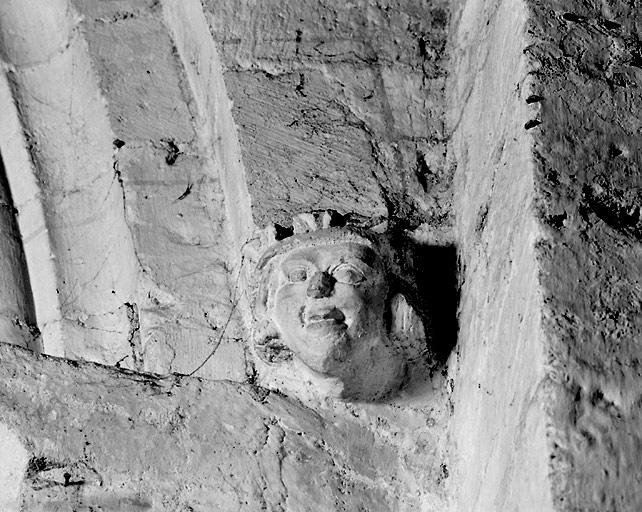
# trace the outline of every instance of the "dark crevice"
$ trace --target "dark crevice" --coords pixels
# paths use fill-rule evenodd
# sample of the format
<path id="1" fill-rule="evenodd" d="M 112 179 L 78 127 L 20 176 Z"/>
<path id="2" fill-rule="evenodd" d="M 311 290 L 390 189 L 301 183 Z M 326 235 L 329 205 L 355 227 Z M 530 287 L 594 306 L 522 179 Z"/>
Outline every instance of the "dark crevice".
<path id="1" fill-rule="evenodd" d="M 642 219 L 639 205 L 627 203 L 622 195 L 616 191 L 602 190 L 598 193 L 591 187 L 587 185 L 583 191 L 583 202 L 580 209 L 586 219 L 587 217 L 587 211 L 591 211 L 599 218 L 610 227 L 620 233 L 626 236 L 631 237 L 639 241 L 642 240 Z"/>
<path id="2" fill-rule="evenodd" d="M 302 30 L 297 28 L 296 33 L 295 41 L 296 45 L 296 52 L 295 50 L 296 55 L 299 55 L 300 51 L 300 46 L 302 39 Z"/>
<path id="3" fill-rule="evenodd" d="M 457 311 L 459 300 L 458 271 L 458 252 L 454 245 L 445 246 L 413 245 L 411 249 L 414 269 L 412 275 L 414 282 L 411 290 L 406 290 L 409 301 L 417 310 L 424 321 L 428 343 L 428 348 L 435 364 L 439 367 L 444 365 L 456 344 L 459 330 Z M 430 293 L 425 292 L 430 289 Z"/>
<path id="4" fill-rule="evenodd" d="M 415 174 L 424 192 L 427 193 L 428 191 L 428 176 L 431 174 L 430 169 L 426 162 L 425 157 L 419 150 L 416 154 L 416 161 Z"/>
<path id="5" fill-rule="evenodd" d="M 274 224 L 275 230 L 275 237 L 277 241 L 282 240 L 293 235 L 294 234 L 294 230 L 293 226 L 285 226 L 278 224 Z"/>
<path id="6" fill-rule="evenodd" d="M 611 30 L 617 30 L 621 28 L 621 24 L 618 23 L 610 20 L 604 20 L 603 19 L 602 24 L 606 29 Z"/>
<path id="7" fill-rule="evenodd" d="M 527 97 L 525 101 L 526 101 L 527 104 L 530 104 L 543 101 L 544 99 L 543 97 L 535 94 L 532 94 Z"/>
<path id="8" fill-rule="evenodd" d="M 548 225 L 558 230 L 564 227 L 567 219 L 567 212 L 562 213 L 557 215 L 552 215 L 548 216 L 545 220 Z"/>
<path id="9" fill-rule="evenodd" d="M 176 143 L 173 139 L 160 139 L 166 152 L 165 160 L 167 165 L 171 166 L 175 164 L 179 156 L 182 152 Z"/>
<path id="10" fill-rule="evenodd" d="M 127 315 L 129 323 L 128 341 L 131 348 L 134 368 L 138 371 L 142 371 L 144 367 L 140 334 L 140 320 L 138 307 L 136 303 L 125 303 L 124 305 L 127 309 Z"/>
<path id="11" fill-rule="evenodd" d="M 567 21 L 575 23 L 580 23 L 585 22 L 587 18 L 585 16 L 579 15 L 575 13 L 567 12 L 562 15 L 562 18 Z"/>
<path id="12" fill-rule="evenodd" d="M 305 76 L 303 73 L 299 73 L 299 82 L 296 86 L 295 89 L 296 93 L 302 96 L 306 97 L 308 95 L 304 93 L 305 81 Z"/>
<path id="13" fill-rule="evenodd" d="M 176 200 L 176 201 L 180 201 L 184 199 L 191 194 L 191 192 L 193 185 L 192 183 L 188 183 L 188 184 L 185 190 Z"/>

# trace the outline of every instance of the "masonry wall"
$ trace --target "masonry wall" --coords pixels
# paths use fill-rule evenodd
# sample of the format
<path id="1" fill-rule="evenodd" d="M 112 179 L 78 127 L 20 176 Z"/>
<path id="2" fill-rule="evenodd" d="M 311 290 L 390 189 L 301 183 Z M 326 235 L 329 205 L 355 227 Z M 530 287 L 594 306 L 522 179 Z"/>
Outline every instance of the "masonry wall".
<path id="1" fill-rule="evenodd" d="M 7 323 L 0 354 L 0 508 L 34 510 L 100 508 L 107 510 L 259 510 L 638 511 L 642 505 L 639 345 L 642 327 L 639 142 L 640 14 L 625 2 L 488 1 L 418 2 L 199 2 L 195 0 L 53 1 L 40 11 L 36 1 L 12 0 L 0 5 L 0 48 L 2 56 L 0 147 L 6 180 L 0 180 L 1 230 L 9 242 L 0 249 Z M 276 221 L 287 228 L 292 214 L 326 207 L 388 221 L 401 245 L 415 256 L 415 300 L 423 307 L 433 360 L 419 380 L 386 403 L 308 403 L 259 387 L 240 313 L 244 299 L 237 280 L 242 248 L 255 229 Z M 458 284 L 450 279 L 458 256 Z M 4 342 L 35 347 L 40 355 Z"/>
<path id="2" fill-rule="evenodd" d="M 459 383 L 453 425 L 461 466 L 459 491 L 466 497 L 459 507 L 487 510 L 518 508 L 530 510 L 632 511 L 640 509 L 639 409 L 640 273 L 642 266 L 640 247 L 639 95 L 639 11 L 625 2 L 526 2 L 522 5 L 494 3 L 483 5 L 464 4 L 453 26 L 458 41 L 453 45 L 454 83 L 453 150 L 457 153 L 456 204 L 463 260 L 463 283 L 458 365 Z"/>
<path id="3" fill-rule="evenodd" d="M 235 311 L 234 270 L 238 262 L 233 240 L 244 235 L 237 226 L 243 217 L 239 193 L 229 199 L 236 207 L 235 215 L 227 215 L 224 188 L 230 180 L 223 171 L 233 174 L 239 187 L 245 182 L 236 169 L 238 165 L 235 130 L 229 115 L 229 105 L 216 99 L 227 97 L 210 35 L 202 22 L 194 17 L 194 5 L 202 12 L 195 2 L 90 2 L 74 2 L 75 10 L 84 18 L 78 27 L 86 41 L 101 91 L 104 97 L 113 134 L 113 169 L 123 197 L 125 218 L 131 232 L 140 275 L 136 287 L 136 308 L 130 349 L 119 358 L 122 366 L 157 373 L 192 373 L 215 348 L 217 353 L 199 371 L 200 376 L 244 380 L 246 372 L 244 350 L 236 317 L 228 319 Z M 186 48 L 185 25 L 193 46 Z M 212 104 L 219 106 L 215 119 Z M 227 218 L 235 220 L 228 227 Z"/>
<path id="4" fill-rule="evenodd" d="M 373 2 L 361 0 L 355 2 L 317 1 L 285 2 L 277 1 L 204 1 L 203 6 L 213 36 L 219 48 L 241 143 L 249 190 L 254 200 L 252 214 L 259 227 L 275 222 L 289 227 L 294 213 L 329 208 L 376 218 L 399 218 L 414 228 L 426 222 L 438 228 L 449 221 L 452 170 L 446 160 L 444 122 L 445 48 L 450 10 L 446 1 L 391 1 Z"/>
<path id="5" fill-rule="evenodd" d="M 531 42 L 526 52 L 532 62 L 536 84 L 535 94 L 542 98 L 541 125 L 534 130 L 538 213 L 547 236 L 537 247 L 544 304 L 544 322 L 554 398 L 550 406 L 551 478 L 556 507 L 560 510 L 605 511 L 634 511 L 642 508 L 640 448 L 642 444 L 641 383 L 640 365 L 642 333 L 642 249 L 640 146 L 641 110 L 640 9 L 629 2 L 533 2 L 529 4 Z"/>
<path id="6" fill-rule="evenodd" d="M 242 28 L 253 19 L 235 19 L 233 11 L 184 1 L 60 2 L 50 3 L 44 19 L 23 17 L 24 9 L 37 4 L 6 4 L 1 24 L 11 36 L 24 28 L 12 18 L 35 24 L 47 35 L 46 58 L 22 61 L 34 83 L 21 81 L 21 69 L 9 69 L 6 101 L 12 115 L 11 141 L 0 148 L 13 151 L 8 176 L 31 176 L 36 185 L 17 199 L 18 220 L 28 218 L 43 236 L 41 246 L 25 245 L 30 276 L 44 254 L 48 277 L 33 288 L 39 305 L 54 292 L 51 325 L 65 326 L 65 312 L 83 309 L 58 284 L 78 286 L 80 274 L 96 299 L 105 293 L 113 303 L 125 297 L 104 278 L 112 273 L 128 285 L 125 315 L 114 329 L 89 324 L 84 316 L 73 317 L 72 327 L 82 335 L 69 340 L 64 330 L 50 331 L 42 352 L 66 357 L 62 360 L 3 347 L 0 422 L 8 431 L 1 446 L 21 455 L 3 476 L 13 506 L 29 509 L 100 507 L 107 509 L 222 510 L 442 510 L 448 503 L 449 456 L 446 435 L 450 411 L 442 368 L 430 366 L 415 385 L 387 403 L 322 403 L 315 410 L 293 398 L 259 388 L 247 350 L 248 335 L 239 319 L 243 297 L 237 279 L 242 247 L 259 219 L 260 226 L 305 210 L 332 207 L 344 213 L 369 215 L 374 206 L 380 219 L 400 224 L 400 233 L 434 218 L 414 239 L 421 246 L 449 232 L 450 174 L 445 166 L 442 129 L 444 72 L 438 50 L 445 44 L 447 15 L 442 5 L 372 8 L 364 18 L 359 9 L 340 8 L 314 11 L 301 37 L 312 56 L 317 39 L 349 46 L 350 34 L 358 34 L 357 56 L 308 58 L 301 64 L 295 50 L 282 56 L 294 75 L 305 74 L 308 86 L 290 104 L 289 95 L 274 105 L 232 110 L 232 100 L 244 105 L 224 42 L 221 60 L 215 47 L 216 27 Z M 290 161 L 275 152 L 263 165 L 288 162 L 286 186 L 278 188 L 255 167 L 262 146 L 299 146 L 303 159 Z M 254 136 L 242 117 L 251 113 L 257 120 L 296 115 L 307 128 L 288 127 L 283 138 L 270 142 L 267 131 Z M 60 228 L 71 234 L 81 220 L 85 246 L 95 237 L 106 243 L 76 257 L 58 258 Z M 100 203 L 93 194 L 103 190 L 108 199 L 106 211 L 126 227 L 127 245 L 111 240 L 115 227 L 105 226 L 106 216 L 87 216 Z M 86 166 L 97 173 L 87 179 L 91 191 L 55 187 L 54 170 L 69 180 Z M 63 82 L 51 99 L 46 94 L 55 59 L 63 59 Z M 312 200 L 305 195 L 307 164 L 326 186 Z M 84 207 L 58 217 L 55 193 L 70 204 L 76 195 Z M 75 106 L 69 127 L 47 135 L 67 112 L 60 104 Z M 261 101 L 271 78 L 262 76 L 261 87 L 247 96 Z M 372 99 L 375 105 L 358 111 L 368 120 L 360 121 L 348 110 Z M 353 67 L 360 76 L 342 93 L 340 76 L 347 80 Z M 276 213 L 277 193 L 285 191 L 293 198 Z M 96 131 L 82 131 L 88 113 L 96 117 Z M 403 40 L 396 50 L 385 34 L 392 29 Z M 28 44 L 38 49 L 38 31 L 29 29 Z M 80 340 L 98 326 L 101 334 L 84 345 Z M 26 215 L 32 203 L 40 204 L 42 217 Z M 30 84 L 45 98 L 31 103 Z M 98 268 L 100 280 L 82 273 Z M 83 69 L 82 80 L 73 81 L 73 71 Z M 123 257 L 123 272 L 112 268 Z M 340 110 L 346 117 L 326 119 Z M 343 193 L 353 181 L 355 193 Z"/>
<path id="7" fill-rule="evenodd" d="M 232 382 L 143 375 L 89 363 L 77 363 L 33 354 L 0 344 L 1 431 L 0 454 L 11 452 L 0 471 L 7 510 L 49 511 L 95 508 L 109 510 L 226 510 L 374 510 L 442 510 L 446 499 L 438 482 L 444 478 L 433 442 L 434 432 L 425 431 L 426 420 L 439 421 L 436 410 L 428 419 L 422 411 L 401 411 L 384 407 L 339 406 L 334 413 L 315 411 L 280 394 Z"/>

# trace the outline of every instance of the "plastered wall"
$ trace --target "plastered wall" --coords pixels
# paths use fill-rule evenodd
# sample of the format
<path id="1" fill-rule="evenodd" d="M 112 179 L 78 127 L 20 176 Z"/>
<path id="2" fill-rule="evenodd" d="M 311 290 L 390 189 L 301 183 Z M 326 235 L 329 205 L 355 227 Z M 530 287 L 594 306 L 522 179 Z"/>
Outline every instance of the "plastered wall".
<path id="1" fill-rule="evenodd" d="M 638 511 L 641 502 L 639 358 L 641 289 L 639 134 L 639 13 L 625 2 L 510 1 L 287 3 L 122 0 L 58 1 L 39 12 L 37 2 L 5 2 L 0 8 L 2 59 L 0 149 L 4 165 L 2 233 L 14 242 L 1 247 L 8 321 L 0 347 L 0 495 L 7 510 L 215 510 Z M 436 359 L 420 384 L 383 403 L 324 402 L 313 405 L 257 386 L 241 315 L 244 297 L 237 280 L 243 246 L 256 228 L 275 221 L 287 227 L 292 213 L 325 207 L 387 219 L 401 241 L 415 243 L 417 297 L 435 318 L 426 323 Z M 8 344 L 33 346 L 41 355 Z M 457 283 L 449 279 L 457 263 Z"/>
<path id="2" fill-rule="evenodd" d="M 455 206 L 461 266 L 460 334 L 451 369 L 454 389 L 454 417 L 451 425 L 456 457 L 453 490 L 458 497 L 456 510 L 509 510 L 538 511 L 551 510 L 552 504 L 548 480 L 548 461 L 546 440 L 545 393 L 546 360 L 541 322 L 541 297 L 535 248 L 542 235 L 535 216 L 534 165 L 531 151 L 532 135 L 524 126 L 537 112 L 526 100 L 531 93 L 528 78 L 529 65 L 522 51 L 526 44 L 527 9 L 522 2 L 492 2 L 465 2 L 459 5 L 453 20 L 453 44 L 449 120 L 453 131 L 450 148 L 457 162 L 455 178 Z"/>

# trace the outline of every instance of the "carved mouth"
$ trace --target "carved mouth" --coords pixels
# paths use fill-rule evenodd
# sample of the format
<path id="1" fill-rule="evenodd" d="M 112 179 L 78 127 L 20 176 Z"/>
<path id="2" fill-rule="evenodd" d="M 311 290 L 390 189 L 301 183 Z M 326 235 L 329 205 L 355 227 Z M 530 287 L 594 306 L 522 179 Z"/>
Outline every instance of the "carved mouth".
<path id="1" fill-rule="evenodd" d="M 306 322 L 307 325 L 313 324 L 326 323 L 333 323 L 340 324 L 344 323 L 345 319 L 345 315 L 340 310 L 336 308 L 331 308 L 333 309 L 323 311 L 319 311 L 308 314 Z"/>

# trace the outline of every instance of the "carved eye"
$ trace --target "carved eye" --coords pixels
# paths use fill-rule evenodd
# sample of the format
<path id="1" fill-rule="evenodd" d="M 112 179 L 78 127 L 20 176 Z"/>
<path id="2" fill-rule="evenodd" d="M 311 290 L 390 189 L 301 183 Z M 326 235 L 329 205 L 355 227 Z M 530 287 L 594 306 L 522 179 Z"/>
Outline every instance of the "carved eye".
<path id="1" fill-rule="evenodd" d="M 346 263 L 344 263 L 339 265 L 332 271 L 332 275 L 336 281 L 346 284 L 355 285 L 359 284 L 365 280 L 365 276 L 363 272 L 356 267 Z"/>
<path id="2" fill-rule="evenodd" d="M 288 270 L 287 277 L 288 281 L 293 282 L 302 282 L 306 281 L 308 276 L 307 269 L 304 267 L 296 267 Z"/>

